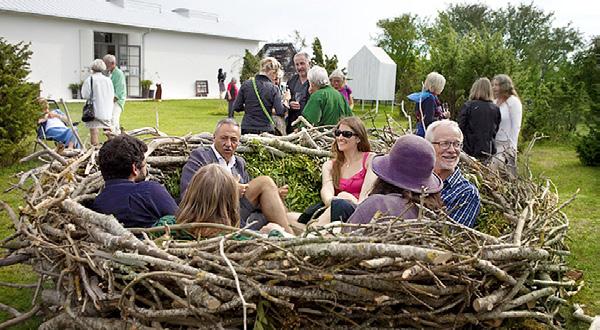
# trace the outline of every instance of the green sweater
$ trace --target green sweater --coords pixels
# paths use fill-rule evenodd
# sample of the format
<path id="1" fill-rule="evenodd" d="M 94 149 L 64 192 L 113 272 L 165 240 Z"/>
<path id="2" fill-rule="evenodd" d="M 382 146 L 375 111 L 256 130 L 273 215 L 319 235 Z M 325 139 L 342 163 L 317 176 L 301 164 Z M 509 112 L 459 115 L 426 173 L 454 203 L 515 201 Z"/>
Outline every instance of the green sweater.
<path id="1" fill-rule="evenodd" d="M 340 92 L 330 86 L 326 86 L 321 88 L 311 95 L 302 113 L 303 117 L 314 126 L 332 125 L 336 125 L 341 118 L 344 117 L 352 116 L 353 114 L 348 104 Z"/>
<path id="2" fill-rule="evenodd" d="M 117 67 L 112 71 L 111 78 L 114 88 L 114 94 L 117 99 L 117 102 L 124 111 L 124 106 L 127 93 L 126 92 L 126 85 L 124 73 Z"/>

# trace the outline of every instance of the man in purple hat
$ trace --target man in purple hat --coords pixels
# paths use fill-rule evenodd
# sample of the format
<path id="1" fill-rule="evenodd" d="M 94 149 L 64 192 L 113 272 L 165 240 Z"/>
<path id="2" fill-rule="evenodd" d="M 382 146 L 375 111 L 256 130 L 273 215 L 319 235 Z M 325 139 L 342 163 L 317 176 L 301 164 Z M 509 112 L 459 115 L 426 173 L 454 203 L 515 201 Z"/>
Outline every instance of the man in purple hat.
<path id="1" fill-rule="evenodd" d="M 463 139 L 463 135 L 457 123 L 453 121 L 445 119 L 431 123 L 427 128 L 425 139 L 429 141 L 434 147 L 436 160 L 434 172 L 443 180 L 444 186 L 441 192 L 441 196 L 449 216 L 457 222 L 469 227 L 474 227 L 476 223 L 476 218 L 480 209 L 480 197 L 476 186 L 471 183 L 462 175 L 458 165 Z"/>
<path id="2" fill-rule="evenodd" d="M 433 171 L 436 160 L 434 149 L 430 143 L 416 135 L 404 135 L 397 140 L 387 155 L 377 156 L 373 159 L 372 168 L 378 178 L 374 185 L 369 197 L 360 204 L 350 218 L 348 223 L 359 224 L 369 223 L 379 211 L 382 215 L 395 216 L 400 216 L 406 219 L 417 219 L 418 211 L 416 204 L 420 204 L 422 198 L 425 207 L 431 210 L 442 209 L 442 203 L 439 192 L 442 188 L 442 180 Z"/>

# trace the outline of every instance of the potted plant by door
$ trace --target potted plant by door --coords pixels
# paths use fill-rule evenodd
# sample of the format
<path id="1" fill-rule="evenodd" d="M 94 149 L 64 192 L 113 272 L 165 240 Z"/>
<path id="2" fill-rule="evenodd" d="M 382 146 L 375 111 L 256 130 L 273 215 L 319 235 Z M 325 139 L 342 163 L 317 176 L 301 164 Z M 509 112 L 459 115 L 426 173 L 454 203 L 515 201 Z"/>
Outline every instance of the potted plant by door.
<path id="1" fill-rule="evenodd" d="M 78 99 L 79 97 L 79 95 L 82 84 L 78 83 L 72 83 L 68 85 L 68 87 L 72 94 L 72 99 Z"/>
<path id="2" fill-rule="evenodd" d="M 142 98 L 149 98 L 149 96 L 150 86 L 152 85 L 152 81 L 150 80 L 141 80 L 140 83 L 142 90 Z"/>

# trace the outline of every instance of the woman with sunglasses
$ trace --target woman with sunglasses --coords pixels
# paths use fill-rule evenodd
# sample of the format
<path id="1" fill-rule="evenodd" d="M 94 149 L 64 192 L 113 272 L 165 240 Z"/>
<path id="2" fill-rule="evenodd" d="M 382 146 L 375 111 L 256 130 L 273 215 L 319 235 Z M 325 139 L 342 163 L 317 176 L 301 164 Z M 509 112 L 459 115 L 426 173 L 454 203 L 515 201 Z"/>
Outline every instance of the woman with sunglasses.
<path id="1" fill-rule="evenodd" d="M 371 163 L 374 155 L 371 151 L 366 128 L 359 118 L 354 116 L 342 118 L 334 129 L 335 140 L 332 146 L 333 159 L 326 162 L 322 168 L 322 181 L 321 198 L 326 210 L 319 216 L 316 226 L 322 226 L 333 221 L 346 221 L 360 202 L 366 198 L 371 189 L 376 177 L 371 168 Z"/>

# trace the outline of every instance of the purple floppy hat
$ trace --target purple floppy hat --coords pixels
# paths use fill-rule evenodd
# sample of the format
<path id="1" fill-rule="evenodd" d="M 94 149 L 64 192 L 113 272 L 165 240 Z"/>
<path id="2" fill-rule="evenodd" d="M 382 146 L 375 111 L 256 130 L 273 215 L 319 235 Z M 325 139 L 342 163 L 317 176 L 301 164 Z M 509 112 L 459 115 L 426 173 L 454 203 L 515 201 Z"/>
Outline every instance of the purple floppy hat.
<path id="1" fill-rule="evenodd" d="M 434 193 L 438 192 L 442 189 L 443 185 L 442 181 L 433 171 L 435 163 L 435 152 L 433 146 L 426 140 L 416 135 L 408 134 L 398 138 L 387 155 L 376 156 L 373 160 L 372 165 L 373 171 L 379 178 L 388 183 L 393 185 L 413 192 L 422 193 L 425 188 L 425 193 Z"/>

